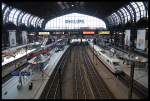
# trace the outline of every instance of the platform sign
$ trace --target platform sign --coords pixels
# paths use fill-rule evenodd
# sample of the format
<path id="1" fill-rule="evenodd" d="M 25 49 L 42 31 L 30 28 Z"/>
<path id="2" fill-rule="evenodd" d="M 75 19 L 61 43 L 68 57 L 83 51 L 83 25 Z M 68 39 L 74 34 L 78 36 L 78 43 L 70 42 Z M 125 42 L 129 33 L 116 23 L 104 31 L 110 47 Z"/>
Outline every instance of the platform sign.
<path id="1" fill-rule="evenodd" d="M 22 31 L 22 42 L 23 44 L 27 44 L 27 32 L 26 31 Z"/>
<path id="2" fill-rule="evenodd" d="M 24 71 L 14 71 L 10 74 L 13 76 L 30 76 L 31 75 L 30 72 Z"/>
<path id="3" fill-rule="evenodd" d="M 130 30 L 125 30 L 125 37 L 124 41 L 126 46 L 130 46 Z"/>
<path id="4" fill-rule="evenodd" d="M 145 40 L 146 30 L 142 29 L 143 30 L 137 30 L 137 41 L 136 48 L 139 49 L 144 50 L 145 48 Z"/>
<path id="5" fill-rule="evenodd" d="M 12 46 L 16 46 L 16 31 L 14 30 L 9 30 L 9 40 L 11 48 Z"/>

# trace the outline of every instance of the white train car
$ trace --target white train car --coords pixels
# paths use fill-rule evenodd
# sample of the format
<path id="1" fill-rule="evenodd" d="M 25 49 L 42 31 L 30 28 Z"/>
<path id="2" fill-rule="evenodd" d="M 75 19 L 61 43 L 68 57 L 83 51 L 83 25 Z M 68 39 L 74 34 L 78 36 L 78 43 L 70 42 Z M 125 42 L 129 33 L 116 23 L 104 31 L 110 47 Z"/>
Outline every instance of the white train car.
<path id="1" fill-rule="evenodd" d="M 123 72 L 122 67 L 121 67 L 119 59 L 113 57 L 113 58 L 107 55 L 104 50 L 103 50 L 96 46 L 94 46 L 94 52 L 97 56 L 106 66 L 109 70 L 115 74 L 118 74 Z M 93 48 L 93 46 L 94 45 L 90 44 L 91 48 Z"/>

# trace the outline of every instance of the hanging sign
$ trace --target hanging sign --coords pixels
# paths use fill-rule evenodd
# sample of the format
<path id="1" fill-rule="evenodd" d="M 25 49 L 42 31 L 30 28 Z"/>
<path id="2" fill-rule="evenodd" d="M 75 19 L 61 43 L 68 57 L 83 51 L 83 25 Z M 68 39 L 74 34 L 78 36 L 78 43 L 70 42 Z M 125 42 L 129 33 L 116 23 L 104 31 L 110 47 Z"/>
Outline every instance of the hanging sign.
<path id="1" fill-rule="evenodd" d="M 23 44 L 27 44 L 27 32 L 26 31 L 22 31 L 22 42 Z"/>
<path id="2" fill-rule="evenodd" d="M 14 30 L 9 30 L 9 40 L 11 48 L 12 46 L 16 46 L 16 31 Z"/>
<path id="3" fill-rule="evenodd" d="M 130 46 L 130 30 L 125 30 L 125 38 L 124 42 L 125 40 L 125 45 L 128 46 Z"/>

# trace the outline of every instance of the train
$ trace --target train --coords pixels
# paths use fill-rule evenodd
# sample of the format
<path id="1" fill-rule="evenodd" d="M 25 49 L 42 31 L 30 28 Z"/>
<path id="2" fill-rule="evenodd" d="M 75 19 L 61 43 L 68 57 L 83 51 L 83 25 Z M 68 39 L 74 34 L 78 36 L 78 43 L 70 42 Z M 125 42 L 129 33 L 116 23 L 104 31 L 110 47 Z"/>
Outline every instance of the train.
<path id="1" fill-rule="evenodd" d="M 105 64 L 108 69 L 113 73 L 115 74 L 119 74 L 123 72 L 123 68 L 121 67 L 119 59 L 118 59 L 114 57 L 108 56 L 105 52 L 105 51 L 100 48 L 96 48 L 95 46 L 94 52 L 99 59 L 104 63 L 102 64 Z M 94 47 L 90 44 L 92 48 Z"/>

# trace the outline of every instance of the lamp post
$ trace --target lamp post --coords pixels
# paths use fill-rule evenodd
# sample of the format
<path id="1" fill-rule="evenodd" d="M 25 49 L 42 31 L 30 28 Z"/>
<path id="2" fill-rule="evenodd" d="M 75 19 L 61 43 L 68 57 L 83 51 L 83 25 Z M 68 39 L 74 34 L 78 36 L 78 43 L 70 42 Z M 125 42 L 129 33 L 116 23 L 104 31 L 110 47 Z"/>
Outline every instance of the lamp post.
<path id="1" fill-rule="evenodd" d="M 128 99 L 132 99 L 132 93 L 133 89 L 134 77 L 134 73 L 135 61 L 131 59 L 130 60 L 131 54 L 131 50 L 135 50 L 133 48 L 133 46 L 131 46 L 129 54 L 129 61 L 131 61 L 131 66 L 130 75 L 129 88 Z M 139 87 L 139 89 L 140 89 L 140 88 Z"/>
<path id="2" fill-rule="evenodd" d="M 130 78 L 129 85 L 129 89 L 128 98 L 131 99 L 132 99 L 132 94 L 133 88 L 133 84 L 134 78 L 133 80 L 134 76 L 134 70 L 135 62 L 132 61 L 131 65 Z M 140 89 L 140 88 L 139 87 L 139 89 Z"/>
<path id="3" fill-rule="evenodd" d="M 93 41 L 93 63 L 94 61 L 94 39 Z"/>
<path id="4" fill-rule="evenodd" d="M 60 72 L 62 72 L 60 66 L 59 69 L 59 79 L 60 91 L 60 100 L 62 97 L 62 78 L 61 77 L 62 73 Z"/>

